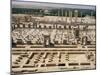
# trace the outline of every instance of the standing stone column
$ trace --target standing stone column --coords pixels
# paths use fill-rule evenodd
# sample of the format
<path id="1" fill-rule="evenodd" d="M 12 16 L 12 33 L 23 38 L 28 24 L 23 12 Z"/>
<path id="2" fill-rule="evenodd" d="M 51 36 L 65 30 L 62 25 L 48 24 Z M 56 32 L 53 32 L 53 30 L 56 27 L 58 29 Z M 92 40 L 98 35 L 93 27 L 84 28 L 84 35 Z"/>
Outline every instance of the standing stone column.
<path id="1" fill-rule="evenodd" d="M 75 23 L 77 23 L 78 11 L 79 10 L 76 10 L 74 11 Z"/>

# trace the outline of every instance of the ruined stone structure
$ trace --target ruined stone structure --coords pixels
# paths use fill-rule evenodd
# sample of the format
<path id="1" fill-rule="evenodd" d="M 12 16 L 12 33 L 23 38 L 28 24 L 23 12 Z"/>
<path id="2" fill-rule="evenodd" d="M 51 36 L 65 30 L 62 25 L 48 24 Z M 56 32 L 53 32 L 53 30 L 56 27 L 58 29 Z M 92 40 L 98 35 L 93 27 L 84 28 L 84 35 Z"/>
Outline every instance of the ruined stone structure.
<path id="1" fill-rule="evenodd" d="M 79 8 L 75 5 L 77 8 L 71 8 L 73 7 L 67 8 L 57 8 L 53 7 L 49 8 L 47 7 L 33 8 L 29 7 L 26 9 L 27 8 L 23 5 L 21 6 L 23 7 L 18 8 L 18 2 L 14 1 L 12 3 L 13 8 L 12 9 L 12 17 L 11 28 L 12 48 L 11 53 L 12 51 L 12 73 L 31 73 L 42 72 L 61 71 L 74 70 L 78 70 L 95 69 L 96 67 L 96 56 L 96 24 L 95 7 L 89 6 L 91 9 L 84 8 L 81 5 L 79 6 L 83 8 Z M 38 3 L 37 2 L 33 2 L 33 7 L 34 5 L 34 3 Z M 29 3 L 28 1 L 29 5 L 31 5 L 30 1 Z M 22 2 L 23 3 L 24 5 L 24 2 Z"/>

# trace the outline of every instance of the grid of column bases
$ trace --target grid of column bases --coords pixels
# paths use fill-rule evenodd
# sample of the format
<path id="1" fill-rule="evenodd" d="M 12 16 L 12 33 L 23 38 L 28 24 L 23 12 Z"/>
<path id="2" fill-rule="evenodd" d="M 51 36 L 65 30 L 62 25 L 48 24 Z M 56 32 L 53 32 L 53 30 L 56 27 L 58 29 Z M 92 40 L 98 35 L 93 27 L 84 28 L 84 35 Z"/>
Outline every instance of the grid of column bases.
<path id="1" fill-rule="evenodd" d="M 19 8 L 13 8 L 12 19 L 12 23 L 11 25 L 12 29 L 11 33 L 12 37 L 12 52 L 11 50 L 12 58 L 12 64 L 11 68 L 12 70 L 12 74 L 23 73 L 29 73 L 44 72 L 61 71 L 65 71 L 80 70 L 95 69 L 96 67 L 96 56 L 96 51 L 95 28 L 96 23 L 95 22 L 95 12 L 91 10 L 91 12 L 89 9 L 90 14 L 86 14 L 88 10 L 84 13 L 85 12 L 74 9 L 71 11 L 70 9 L 69 11 L 65 9 L 57 9 L 53 10 L 45 9 L 46 10 L 38 9 L 30 9 L 30 11 L 24 8 L 25 9 L 20 9 L 22 11 L 25 11 L 24 12 L 20 14 L 17 12 L 19 9 Z M 49 13 L 54 11 L 56 10 L 55 14 L 53 13 Z M 79 15 L 80 13 L 80 17 Z"/>

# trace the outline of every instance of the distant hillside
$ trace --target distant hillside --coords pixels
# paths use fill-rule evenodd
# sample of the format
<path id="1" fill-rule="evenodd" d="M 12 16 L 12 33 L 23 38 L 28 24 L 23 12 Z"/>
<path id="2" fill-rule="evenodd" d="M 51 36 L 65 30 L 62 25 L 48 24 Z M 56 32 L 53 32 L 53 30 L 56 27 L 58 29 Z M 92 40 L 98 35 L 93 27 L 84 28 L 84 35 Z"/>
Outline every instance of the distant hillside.
<path id="1" fill-rule="evenodd" d="M 71 8 L 67 9 L 63 8 L 64 9 L 35 9 L 21 8 L 12 8 L 12 13 L 15 14 L 27 14 L 36 15 L 40 16 L 38 15 L 43 16 L 47 16 L 45 15 L 50 16 L 59 16 L 57 15 L 62 16 L 69 16 L 69 11 L 73 12 L 72 13 L 72 17 L 74 17 L 75 10 L 78 10 L 78 17 L 83 17 L 87 15 L 91 16 L 91 15 L 95 17 L 96 15 L 96 11 L 95 10 L 85 9 L 69 9 Z"/>

